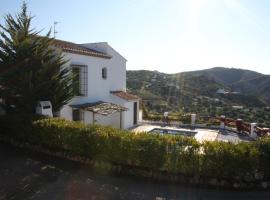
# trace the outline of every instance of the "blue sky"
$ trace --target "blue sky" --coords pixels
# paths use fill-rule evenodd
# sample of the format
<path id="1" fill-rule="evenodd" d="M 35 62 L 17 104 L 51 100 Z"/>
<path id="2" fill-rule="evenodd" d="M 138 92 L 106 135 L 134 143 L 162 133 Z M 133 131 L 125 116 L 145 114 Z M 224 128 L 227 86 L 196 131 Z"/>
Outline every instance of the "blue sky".
<path id="1" fill-rule="evenodd" d="M 270 0 L 159 0 L 69 0 L 28 0 L 29 10 L 35 17 L 33 21 L 33 27 L 48 31 L 55 21 L 61 22 L 57 25 L 57 38 L 78 43 L 97 42 L 106 41 L 128 59 L 127 69 L 141 69 L 156 70 L 170 73 L 208 68 L 218 66 L 242 68 L 254 70 L 270 75 Z M 20 8 L 22 0 L 0 0 L 0 23 L 3 24 L 3 16 L 8 13 L 15 14 Z"/>

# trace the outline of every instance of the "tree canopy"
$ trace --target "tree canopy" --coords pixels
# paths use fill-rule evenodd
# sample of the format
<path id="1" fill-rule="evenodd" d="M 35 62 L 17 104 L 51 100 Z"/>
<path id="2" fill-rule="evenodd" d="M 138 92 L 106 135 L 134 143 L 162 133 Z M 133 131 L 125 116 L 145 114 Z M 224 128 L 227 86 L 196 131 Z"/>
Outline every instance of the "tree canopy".
<path id="1" fill-rule="evenodd" d="M 13 17 L 11 14 L 5 15 L 5 24 L 0 26 L 0 97 L 2 106 L 7 112 L 24 113 L 34 113 L 36 105 L 38 100 L 50 100 L 52 103 L 54 111 L 58 111 L 62 106 L 69 102 L 73 95 L 72 82 L 72 74 L 70 71 L 69 67 L 64 67 L 67 61 L 64 58 L 60 50 L 55 49 L 53 46 L 53 38 L 50 37 L 52 31 L 50 31 L 44 36 L 40 36 L 40 32 L 31 27 L 31 24 L 33 17 L 27 13 L 27 5 L 24 1 L 22 5 L 21 11 Z"/>

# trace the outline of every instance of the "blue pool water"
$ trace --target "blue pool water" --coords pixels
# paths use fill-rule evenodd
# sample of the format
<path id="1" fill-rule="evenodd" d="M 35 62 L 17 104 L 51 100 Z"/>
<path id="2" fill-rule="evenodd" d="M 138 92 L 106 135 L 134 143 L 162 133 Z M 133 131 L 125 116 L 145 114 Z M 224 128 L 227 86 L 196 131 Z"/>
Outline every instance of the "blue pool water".
<path id="1" fill-rule="evenodd" d="M 156 133 L 165 134 L 178 135 L 189 136 L 193 136 L 197 133 L 196 131 L 186 130 L 176 130 L 172 129 L 160 128 L 155 128 L 151 130 L 150 129 L 149 133 Z"/>

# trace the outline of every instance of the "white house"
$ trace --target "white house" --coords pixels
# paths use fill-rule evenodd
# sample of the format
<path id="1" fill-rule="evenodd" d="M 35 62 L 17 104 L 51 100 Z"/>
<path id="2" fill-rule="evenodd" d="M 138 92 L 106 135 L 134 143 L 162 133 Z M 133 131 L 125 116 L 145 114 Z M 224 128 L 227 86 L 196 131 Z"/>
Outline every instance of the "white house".
<path id="1" fill-rule="evenodd" d="M 76 96 L 66 105 L 60 110 L 60 116 L 69 120 L 81 121 L 87 124 L 95 123 L 114 127 L 127 129 L 137 124 L 139 115 L 139 98 L 136 96 L 126 92 L 126 59 L 105 42 L 101 43 L 97 43 L 77 44 L 60 40 L 55 40 L 54 45 L 56 48 L 61 49 L 65 59 L 69 62 L 63 67 L 71 67 L 75 77 L 79 80 L 73 85 L 76 90 Z"/>
<path id="2" fill-rule="evenodd" d="M 218 94 L 227 94 L 229 92 L 224 89 L 225 88 L 220 88 L 215 92 Z"/>

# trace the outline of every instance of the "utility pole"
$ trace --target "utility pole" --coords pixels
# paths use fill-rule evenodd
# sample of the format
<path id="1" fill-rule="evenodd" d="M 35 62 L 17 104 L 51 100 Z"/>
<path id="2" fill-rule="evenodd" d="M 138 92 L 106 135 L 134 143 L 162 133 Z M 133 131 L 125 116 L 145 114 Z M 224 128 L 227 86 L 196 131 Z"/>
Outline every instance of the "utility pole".
<path id="1" fill-rule="evenodd" d="M 58 33 L 56 30 L 56 25 L 60 22 L 55 21 L 54 24 L 53 28 L 54 26 L 54 38 L 56 38 L 56 34 Z"/>

